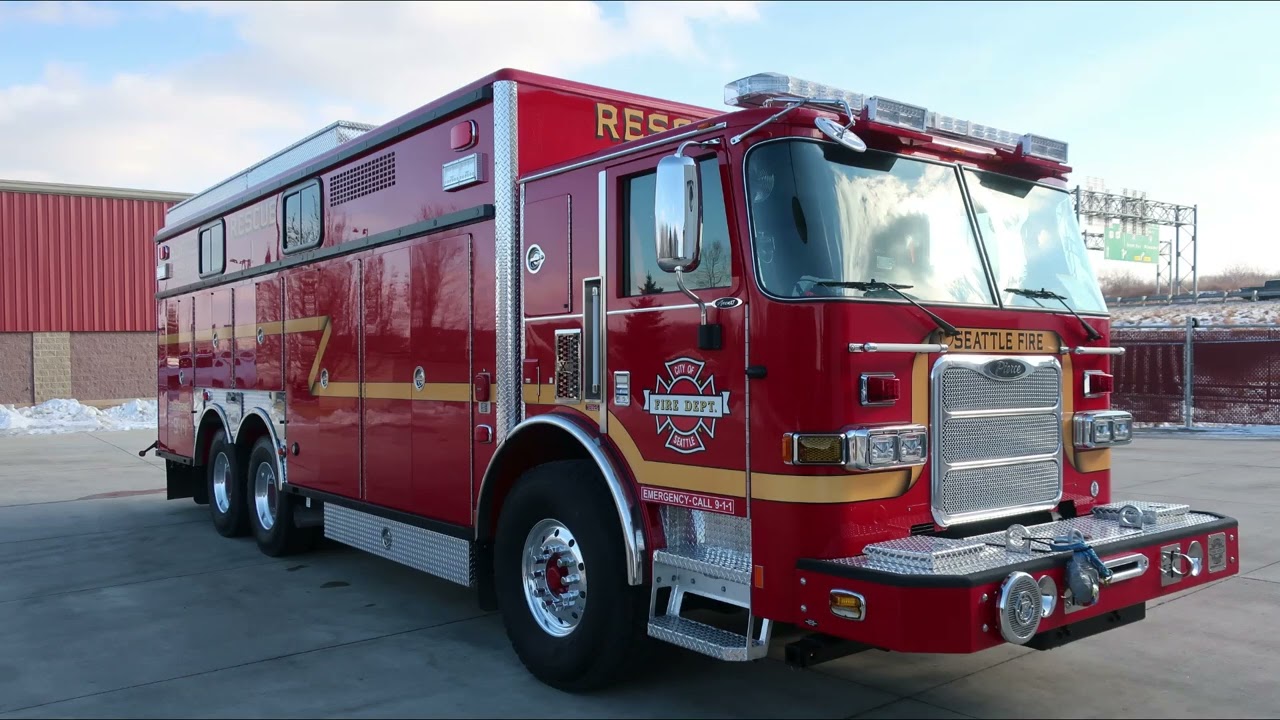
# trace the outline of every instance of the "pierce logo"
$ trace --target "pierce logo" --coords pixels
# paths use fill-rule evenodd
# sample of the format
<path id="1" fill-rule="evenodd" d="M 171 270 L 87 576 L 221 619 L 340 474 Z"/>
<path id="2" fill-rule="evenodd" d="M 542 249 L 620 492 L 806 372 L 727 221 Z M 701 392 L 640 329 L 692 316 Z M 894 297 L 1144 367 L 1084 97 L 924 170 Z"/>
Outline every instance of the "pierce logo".
<path id="1" fill-rule="evenodd" d="M 643 408 L 656 418 L 658 433 L 668 432 L 666 447 L 680 453 L 689 454 L 705 451 L 703 436 L 714 439 L 717 420 L 730 414 L 729 403 L 729 390 L 717 393 L 713 375 L 703 380 L 701 376 L 705 363 L 691 358 L 683 357 L 665 363 L 668 377 L 657 376 L 655 391 L 645 390 Z"/>

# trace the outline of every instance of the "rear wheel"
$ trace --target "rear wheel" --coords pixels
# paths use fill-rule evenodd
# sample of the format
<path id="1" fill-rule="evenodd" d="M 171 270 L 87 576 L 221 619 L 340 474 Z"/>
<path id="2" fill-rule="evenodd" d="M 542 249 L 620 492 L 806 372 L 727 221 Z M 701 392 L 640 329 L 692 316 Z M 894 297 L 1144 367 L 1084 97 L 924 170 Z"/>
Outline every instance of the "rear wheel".
<path id="1" fill-rule="evenodd" d="M 213 523 L 218 532 L 225 537 L 243 536 L 249 529 L 243 499 L 245 486 L 242 468 L 234 444 L 229 443 L 224 429 L 218 429 L 212 437 L 209 446 L 209 452 L 205 466 L 208 504 Z"/>
<path id="2" fill-rule="evenodd" d="M 513 648 L 529 671 L 544 683 L 568 691 L 584 691 L 602 687 L 618 679 L 645 641 L 644 622 L 647 617 L 647 598 L 642 587 L 628 586 L 624 563 L 625 555 L 614 503 L 592 463 L 584 461 L 562 461 L 534 467 L 521 478 L 504 503 L 498 523 L 495 545 L 495 585 L 498 601 Z"/>
<path id="3" fill-rule="evenodd" d="M 254 536 L 261 551 L 268 556 L 276 557 L 293 554 L 312 549 L 319 540 L 321 529 L 317 527 L 298 528 L 294 521 L 294 511 L 299 501 L 298 496 L 280 493 L 275 448 L 270 438 L 264 435 L 256 442 L 250 455 L 248 479 L 249 491 L 246 498 L 245 507 Z"/>

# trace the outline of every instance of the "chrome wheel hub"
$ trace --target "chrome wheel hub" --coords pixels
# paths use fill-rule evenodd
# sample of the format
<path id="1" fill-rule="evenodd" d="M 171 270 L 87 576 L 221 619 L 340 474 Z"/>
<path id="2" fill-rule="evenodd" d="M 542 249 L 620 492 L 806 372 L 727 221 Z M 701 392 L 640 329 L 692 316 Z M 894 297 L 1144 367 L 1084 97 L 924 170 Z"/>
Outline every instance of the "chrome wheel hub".
<path id="1" fill-rule="evenodd" d="M 259 523 L 264 530 L 270 531 L 274 525 L 278 500 L 278 492 L 274 469 L 270 463 L 263 462 L 259 465 L 255 474 L 254 485 L 254 504 Z"/>
<path id="2" fill-rule="evenodd" d="M 587 570 L 581 547 L 567 527 L 555 519 L 546 519 L 536 524 L 527 536 L 524 548 L 522 567 L 525 594 L 532 616 L 542 629 L 552 636 L 565 637 L 577 628 L 584 613 L 587 600 Z"/>
<path id="3" fill-rule="evenodd" d="M 229 488 L 230 476 L 230 461 L 225 453 L 219 453 L 214 460 L 213 475 L 213 489 L 214 501 L 218 511 L 223 514 L 227 513 L 230 508 Z"/>

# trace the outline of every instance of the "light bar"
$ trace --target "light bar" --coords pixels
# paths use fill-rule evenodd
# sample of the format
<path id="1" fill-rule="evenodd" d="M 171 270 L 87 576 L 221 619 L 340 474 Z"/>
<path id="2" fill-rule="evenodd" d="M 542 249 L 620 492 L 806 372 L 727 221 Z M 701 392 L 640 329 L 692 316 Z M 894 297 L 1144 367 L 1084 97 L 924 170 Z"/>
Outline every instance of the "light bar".
<path id="1" fill-rule="evenodd" d="M 724 100 L 727 105 L 746 108 L 763 107 L 766 101 L 772 99 L 817 99 L 842 100 L 848 104 L 854 113 L 860 112 L 865 102 L 864 96 L 837 88 L 777 73 L 761 73 L 737 80 L 725 85 Z"/>
<path id="2" fill-rule="evenodd" d="M 992 144 L 1013 148 L 1017 147 L 1020 137 L 1014 133 L 956 118 L 938 113 L 930 112 L 928 120 L 928 128 L 935 131 L 959 137 L 969 138 Z"/>
<path id="3" fill-rule="evenodd" d="M 1024 156 L 1038 158 L 1066 164 L 1067 159 L 1067 143 L 1031 134 L 1026 134 L 1021 137 L 1018 147 L 1020 152 Z"/>
<path id="4" fill-rule="evenodd" d="M 866 107 L 867 119 L 872 122 L 914 130 L 922 133 L 926 131 L 926 122 L 928 113 L 925 108 L 880 97 L 872 97 L 867 102 Z"/>
<path id="5" fill-rule="evenodd" d="M 879 97 L 868 98 L 861 94 L 779 73 L 769 72 L 748 76 L 726 84 L 724 90 L 724 100 L 727 105 L 742 108 L 764 108 L 768 102 L 803 99 L 845 102 L 856 116 L 866 110 L 866 120 L 921 132 L 966 139 L 1016 152 L 1020 156 L 1066 164 L 1067 160 L 1067 143 L 1031 134 L 1019 134 L 930 111 L 923 107 Z"/>

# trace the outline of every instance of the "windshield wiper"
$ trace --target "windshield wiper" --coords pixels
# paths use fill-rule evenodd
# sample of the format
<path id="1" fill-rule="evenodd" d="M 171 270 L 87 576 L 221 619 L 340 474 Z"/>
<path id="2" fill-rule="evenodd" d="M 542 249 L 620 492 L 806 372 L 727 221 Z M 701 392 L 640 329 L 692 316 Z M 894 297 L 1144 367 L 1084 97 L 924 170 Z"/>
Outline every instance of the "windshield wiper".
<path id="1" fill-rule="evenodd" d="M 1049 299 L 1058 300 L 1077 319 L 1087 332 L 1088 339 L 1092 341 L 1101 340 L 1103 336 L 1082 319 L 1067 301 L 1066 297 L 1045 289 L 1035 290 L 1024 288 L 1006 288 L 1004 291 L 1032 299 Z"/>
<path id="2" fill-rule="evenodd" d="M 960 332 L 957 328 L 918 303 L 905 293 L 901 292 L 902 289 L 909 289 L 914 286 L 887 283 L 872 279 L 866 282 L 858 281 L 820 281 L 815 284 L 828 287 L 839 287 L 859 290 L 863 292 L 874 290 L 889 290 L 894 292 L 930 317 L 946 336 L 960 336 Z"/>

